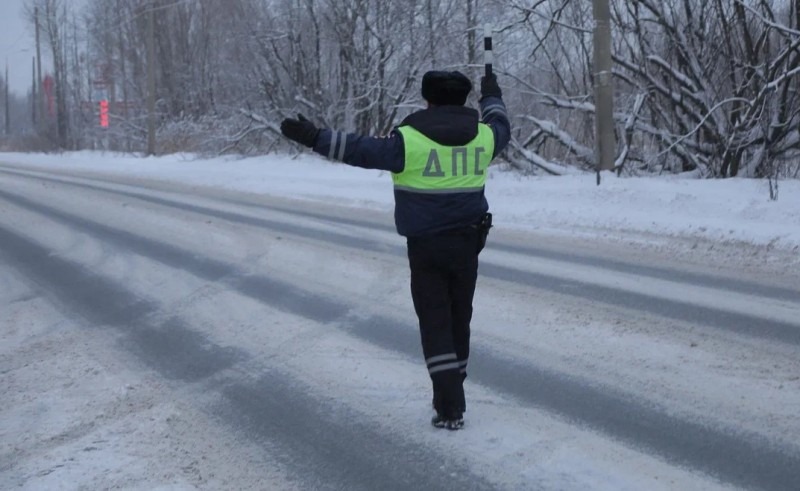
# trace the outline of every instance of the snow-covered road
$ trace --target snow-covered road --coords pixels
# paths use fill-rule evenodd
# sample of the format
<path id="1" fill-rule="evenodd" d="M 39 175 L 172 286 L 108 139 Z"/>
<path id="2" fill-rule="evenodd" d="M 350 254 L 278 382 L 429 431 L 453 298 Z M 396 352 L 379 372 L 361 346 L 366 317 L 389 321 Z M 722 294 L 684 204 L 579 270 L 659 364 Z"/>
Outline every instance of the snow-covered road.
<path id="1" fill-rule="evenodd" d="M 798 489 L 800 468 L 800 273 L 726 263 L 723 247 L 698 260 L 670 258 L 650 249 L 512 229 L 494 231 L 482 261 L 476 302 L 465 431 L 445 434 L 429 427 L 430 395 L 410 301 L 404 246 L 387 212 L 180 184 L 170 180 L 146 181 L 128 176 L 0 165 L 0 488 L 43 489 L 391 489 Z"/>

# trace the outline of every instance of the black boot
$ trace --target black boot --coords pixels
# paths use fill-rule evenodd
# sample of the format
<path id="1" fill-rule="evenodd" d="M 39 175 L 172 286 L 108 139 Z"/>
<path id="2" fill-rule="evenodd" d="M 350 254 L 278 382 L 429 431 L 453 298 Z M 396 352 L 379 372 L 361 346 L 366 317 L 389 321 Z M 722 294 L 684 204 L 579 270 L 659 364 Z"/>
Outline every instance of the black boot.
<path id="1" fill-rule="evenodd" d="M 451 413 L 448 417 L 439 413 L 431 419 L 431 424 L 436 428 L 452 430 L 458 430 L 464 428 L 464 420 L 462 414 Z"/>

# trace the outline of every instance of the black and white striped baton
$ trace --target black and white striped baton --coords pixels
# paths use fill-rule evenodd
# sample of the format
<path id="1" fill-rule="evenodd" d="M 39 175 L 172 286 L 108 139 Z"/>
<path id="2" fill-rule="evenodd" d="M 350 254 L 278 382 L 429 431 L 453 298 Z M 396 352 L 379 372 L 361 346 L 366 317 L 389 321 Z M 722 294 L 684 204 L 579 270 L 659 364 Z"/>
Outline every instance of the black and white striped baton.
<path id="1" fill-rule="evenodd" d="M 488 77 L 492 75 L 493 56 L 492 47 L 492 33 L 491 28 L 489 24 L 484 24 L 484 55 L 485 75 Z"/>

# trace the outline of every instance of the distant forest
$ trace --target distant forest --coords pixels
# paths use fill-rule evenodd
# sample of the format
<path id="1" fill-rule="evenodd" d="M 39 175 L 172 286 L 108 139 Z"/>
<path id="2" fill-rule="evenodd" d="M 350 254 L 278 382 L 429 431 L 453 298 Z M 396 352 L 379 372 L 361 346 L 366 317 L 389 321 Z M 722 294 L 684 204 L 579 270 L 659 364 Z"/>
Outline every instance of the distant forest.
<path id="1" fill-rule="evenodd" d="M 280 119 L 300 112 L 321 125 L 368 134 L 385 134 L 409 112 L 424 107 L 419 88 L 422 74 L 429 69 L 461 70 L 478 86 L 482 71 L 483 25 L 493 28 L 495 68 L 512 119 L 513 140 L 502 159 L 521 172 L 558 174 L 570 168 L 595 168 L 592 54 L 593 8 L 588 0 L 88 0 L 81 10 L 68 0 L 28 0 L 25 17 L 32 33 L 38 23 L 45 72 L 35 90 L 9 98 L 10 134 L 3 137 L 3 148 L 23 150 L 98 149 L 138 152 L 146 150 L 148 125 L 148 68 L 153 68 L 157 152 L 261 154 L 291 148 L 276 129 Z M 800 15 L 798 2 L 782 0 L 610 0 L 612 13 L 614 106 L 617 171 L 625 175 L 689 173 L 699 177 L 798 177 L 800 171 Z M 147 47 L 152 15 L 154 60 L 149 60 Z M 106 100 L 108 127 L 101 127 L 101 100 Z"/>

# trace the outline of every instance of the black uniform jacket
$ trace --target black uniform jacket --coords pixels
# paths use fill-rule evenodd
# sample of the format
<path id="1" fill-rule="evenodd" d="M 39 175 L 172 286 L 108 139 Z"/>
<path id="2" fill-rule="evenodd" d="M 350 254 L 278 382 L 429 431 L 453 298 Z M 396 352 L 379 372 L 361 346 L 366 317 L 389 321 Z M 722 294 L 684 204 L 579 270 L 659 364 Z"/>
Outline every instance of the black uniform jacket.
<path id="1" fill-rule="evenodd" d="M 444 195 L 425 195 L 395 189 L 395 221 L 398 233 L 403 236 L 414 237 L 434 234 L 444 231 L 476 224 L 488 209 L 488 204 L 483 193 L 456 193 Z M 450 146 L 464 145 L 477 137 L 479 120 L 490 126 L 494 135 L 494 158 L 505 148 L 510 139 L 510 124 L 502 98 L 494 97 L 485 97 L 480 101 L 482 120 L 477 110 L 462 106 L 433 106 L 410 115 L 400 124 L 410 126 L 441 145 Z M 386 170 L 395 173 L 402 172 L 405 166 L 405 149 L 402 134 L 395 129 L 386 137 L 374 137 L 351 134 L 323 128 L 317 138 L 314 151 L 329 158 L 362 168 Z"/>

